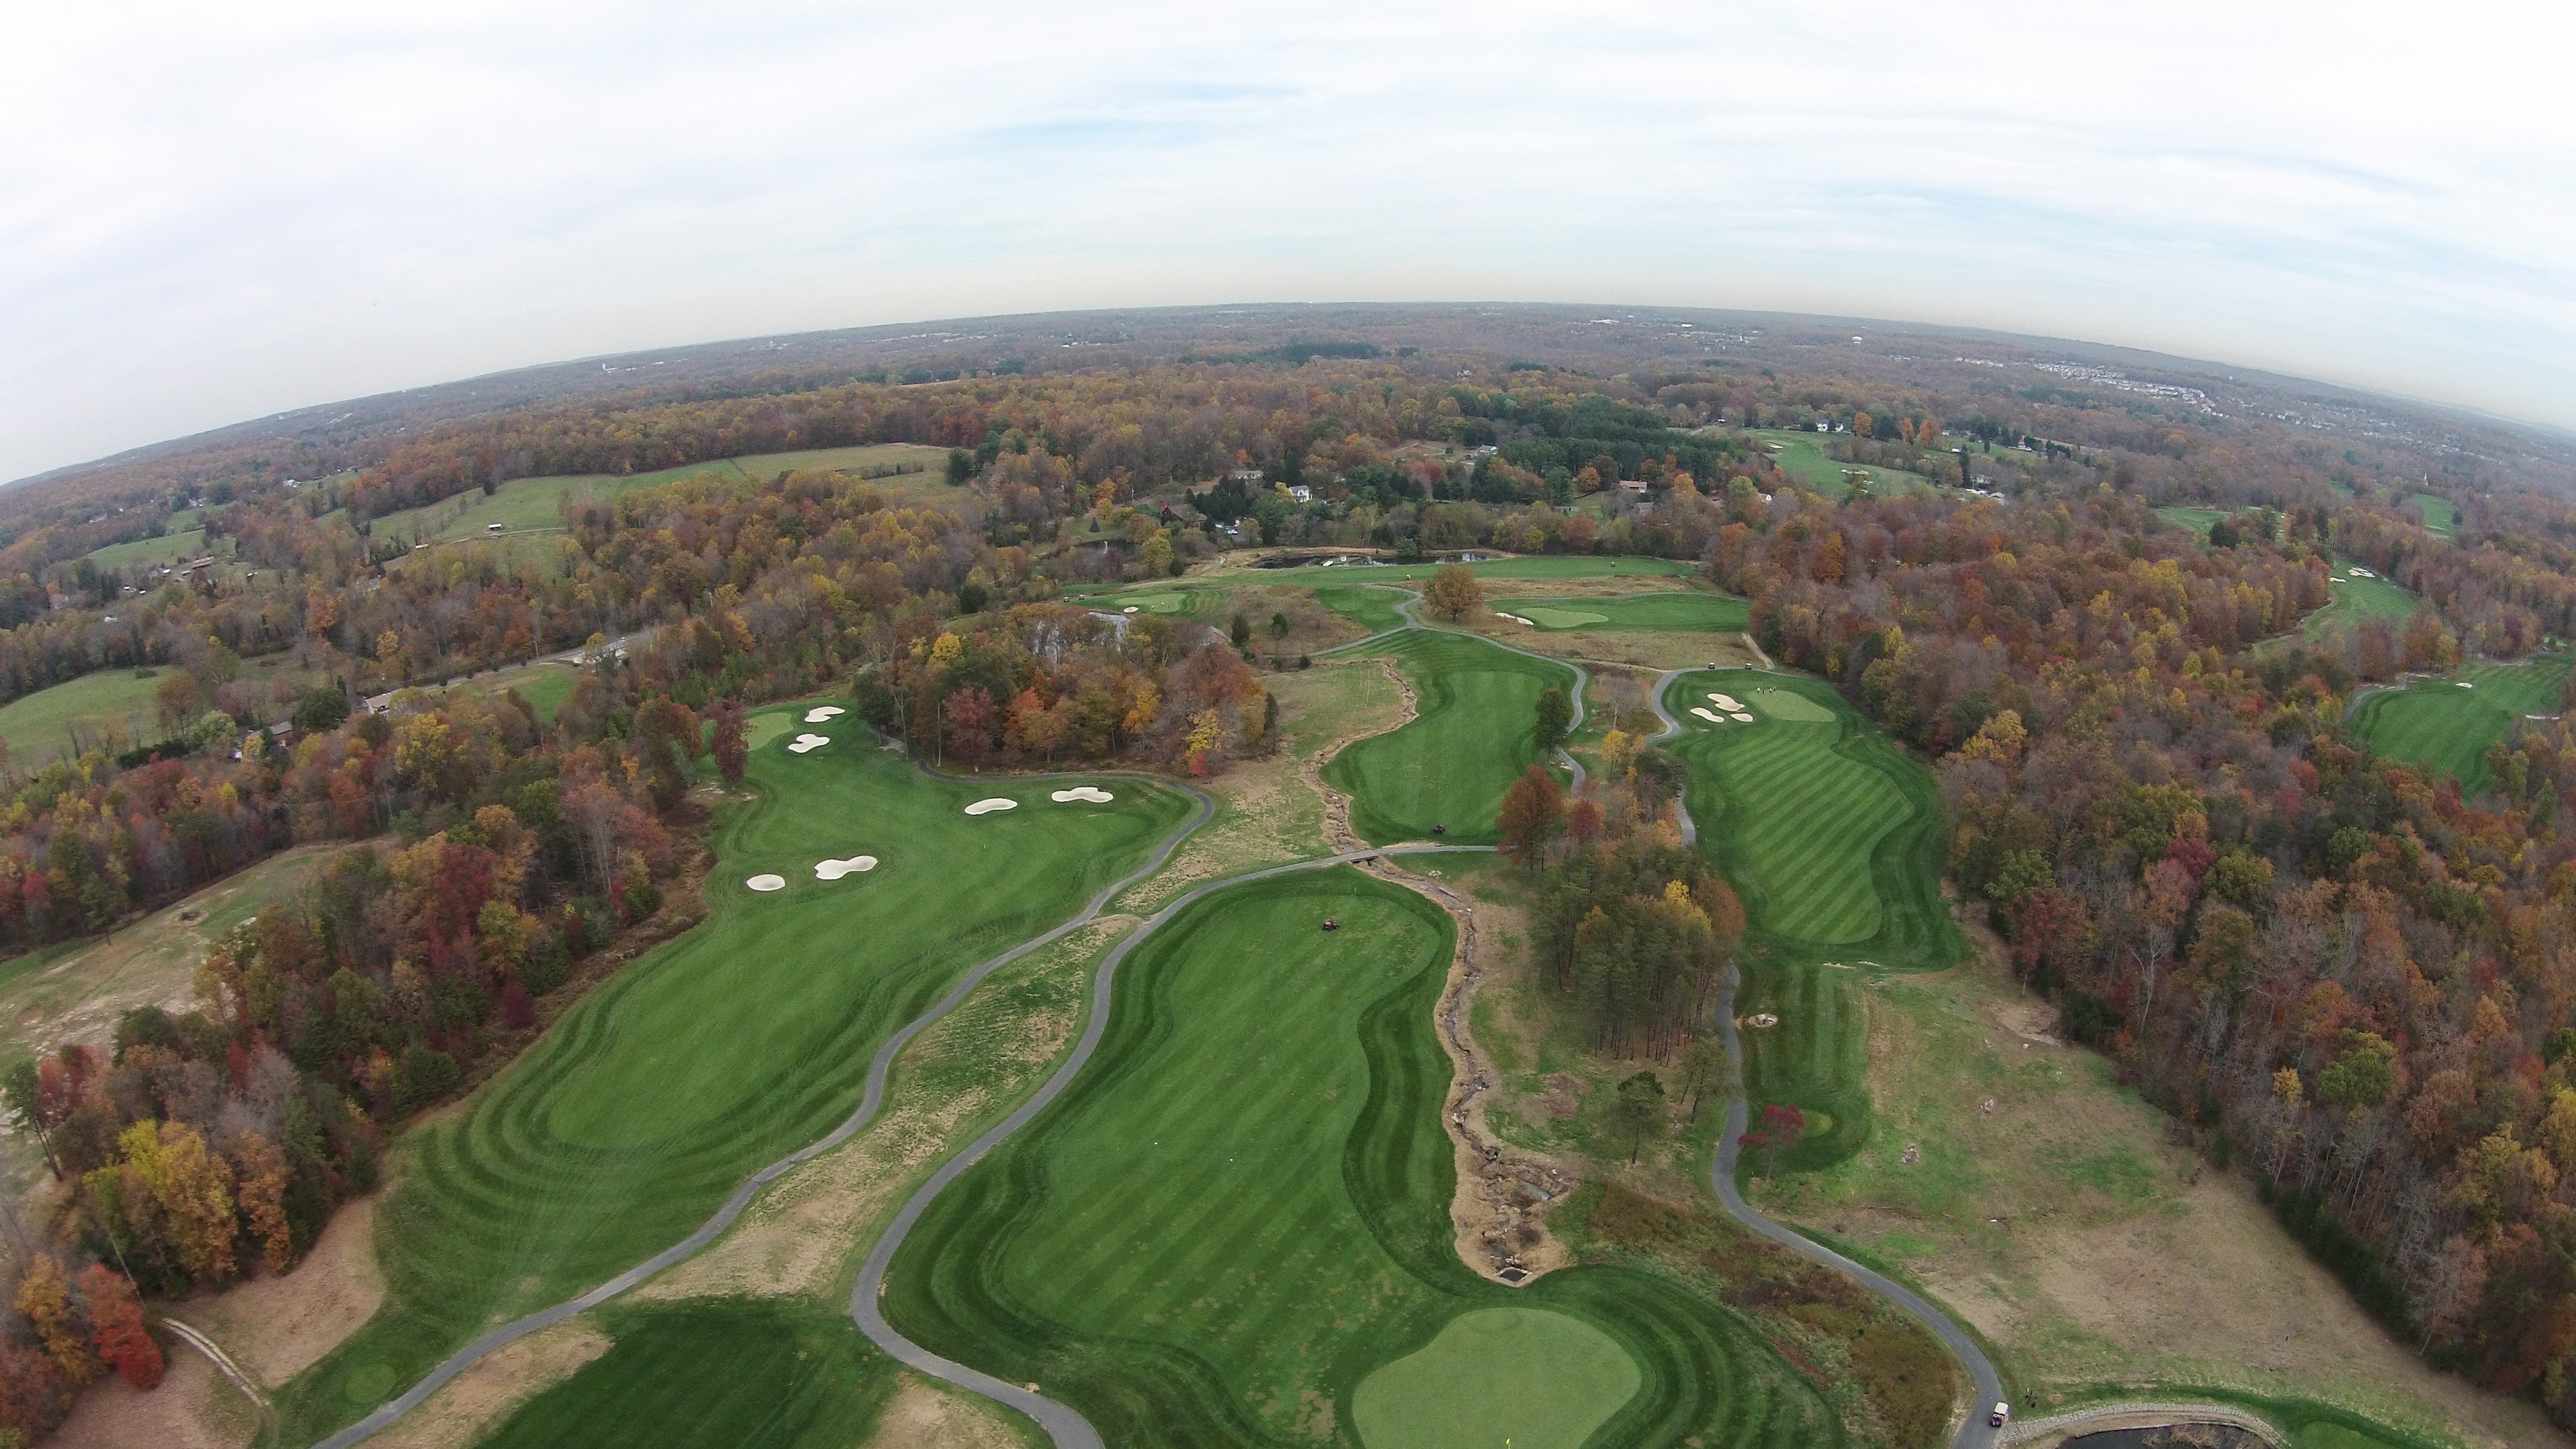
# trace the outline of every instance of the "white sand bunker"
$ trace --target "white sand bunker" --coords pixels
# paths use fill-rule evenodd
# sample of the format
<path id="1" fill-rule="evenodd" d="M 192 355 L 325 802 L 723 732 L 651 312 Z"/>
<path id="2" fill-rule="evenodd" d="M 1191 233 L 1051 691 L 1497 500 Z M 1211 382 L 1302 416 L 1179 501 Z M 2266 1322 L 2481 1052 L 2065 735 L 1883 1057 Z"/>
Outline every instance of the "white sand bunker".
<path id="1" fill-rule="evenodd" d="M 1134 614 L 1139 612 L 1139 606 L 1131 605 L 1123 607 L 1122 612 L 1126 614 Z"/>
<path id="2" fill-rule="evenodd" d="M 814 873 L 819 880 L 834 881 L 849 875 L 863 873 L 874 869 L 878 863 L 878 858 L 862 854 L 845 859 L 828 859 L 815 864 Z"/>
<path id="3" fill-rule="evenodd" d="M 2359 567 L 2350 567 L 2348 571 L 2349 576 L 2356 578 L 2371 578 L 2376 576 L 2370 569 Z"/>
<path id="4" fill-rule="evenodd" d="M 1690 713 L 1712 724 L 1724 723 L 1724 719 L 1720 714 L 1703 706 L 1693 706 Z"/>
<path id="5" fill-rule="evenodd" d="M 784 877 L 777 874 L 764 873 L 752 876 L 746 880 L 745 884 L 748 889 L 758 892 L 773 892 L 783 889 L 786 884 Z"/>
<path id="6" fill-rule="evenodd" d="M 1722 710 L 1733 713 L 1745 708 L 1730 695 L 1712 692 L 1706 697 Z"/>
<path id="7" fill-rule="evenodd" d="M 804 717 L 804 723 L 822 723 L 845 712 L 841 706 L 822 706 L 809 710 Z"/>
<path id="8" fill-rule="evenodd" d="M 1109 803 L 1115 798 L 1112 793 L 1089 785 L 1083 785 L 1052 792 L 1051 799 L 1058 803 L 1084 802 L 1091 803 Z"/>
<path id="9" fill-rule="evenodd" d="M 1746 712 L 1736 711 L 1731 716 L 1736 722 L 1747 723 L 1754 722 L 1754 716 Z"/>
<path id="10" fill-rule="evenodd" d="M 786 747 L 793 753 L 804 754 L 830 743 L 829 737 L 807 732 L 803 732 Z"/>
<path id="11" fill-rule="evenodd" d="M 2464 689 L 2473 689 L 2475 685 L 2471 682 L 2465 681 L 2460 681 L 2457 686 Z"/>
<path id="12" fill-rule="evenodd" d="M 970 816 L 980 816 L 985 814 L 1014 809 L 1018 802 L 1012 799 L 1001 797 L 982 799 L 963 808 L 965 813 Z"/>

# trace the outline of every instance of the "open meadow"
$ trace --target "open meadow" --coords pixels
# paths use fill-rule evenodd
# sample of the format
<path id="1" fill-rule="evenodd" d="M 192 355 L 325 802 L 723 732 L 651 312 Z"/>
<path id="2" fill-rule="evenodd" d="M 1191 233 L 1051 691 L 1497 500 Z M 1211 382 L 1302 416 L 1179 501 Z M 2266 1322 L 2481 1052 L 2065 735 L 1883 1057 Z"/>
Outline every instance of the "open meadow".
<path id="1" fill-rule="evenodd" d="M 847 718 L 795 727 L 833 742 L 802 755 L 776 730 L 751 755 L 752 802 L 727 807 L 717 832 L 708 921 L 638 960 L 567 1012 L 538 1044 L 472 1097 L 405 1134 L 389 1157 L 394 1191 L 380 1210 L 387 1301 L 374 1320 L 280 1395 L 283 1438 L 301 1443 L 370 1409 L 490 1324 L 572 1296 L 687 1235 L 754 1169 L 820 1137 L 855 1106 L 870 1057 L 892 1031 L 927 1007 L 967 967 L 1072 915 L 1087 896 L 1138 865 L 1190 814 L 1186 795 L 1138 780 L 1115 780 L 1112 804 L 1056 803 L 1040 781 L 954 782 L 925 775 Z M 816 863 L 865 853 L 878 858 L 873 870 L 818 880 Z M 985 798 L 1014 799 L 1017 808 L 968 817 L 962 807 Z"/>
<path id="2" fill-rule="evenodd" d="M 2485 756 L 2490 745 L 2510 741 L 2530 716 L 2556 717 L 2562 711 L 2561 692 L 2573 661 L 2565 654 L 2539 656 L 2522 664 L 2471 663 L 2449 678 L 2418 681 L 2401 688 L 2371 692 L 2352 708 L 2351 723 L 2376 751 L 2457 778 L 2469 796 L 2485 793 L 2491 781 Z"/>
<path id="3" fill-rule="evenodd" d="M 1430 1018 L 1453 948 L 1447 915 L 1412 891 L 1342 869 L 1247 884 L 1198 901 L 1144 944 L 1120 972 L 1098 1061 L 1023 1131 L 994 1150 L 933 1205 L 893 1262 L 884 1307 L 895 1326 L 928 1348 L 1069 1402 L 1119 1446 L 1358 1442 L 1375 1449 L 1509 1441 L 1529 1446 L 1840 1444 L 1842 1426 L 1734 1317 L 1656 1273 L 1610 1266 L 1563 1269 L 1515 1291 L 1472 1275 L 1451 1244 L 1452 1146 L 1437 1117 L 1451 1077 Z"/>
<path id="4" fill-rule="evenodd" d="M 375 536 L 412 542 L 451 542 L 484 537 L 497 522 L 504 532 L 560 528 L 565 505 L 609 501 L 626 492 L 708 473 L 735 483 L 765 482 L 784 472 L 841 470 L 857 473 L 901 467 L 907 469 L 875 481 L 876 487 L 906 497 L 944 487 L 945 450 L 910 444 L 889 444 L 745 456 L 628 475 L 596 474 L 518 478 L 503 484 L 488 496 L 476 489 L 420 508 L 384 515 L 373 522 Z"/>
<path id="5" fill-rule="evenodd" d="M 1373 844 L 1437 837 L 1450 843 L 1492 843 L 1496 811 L 1511 784 L 1538 756 L 1534 707 L 1547 688 L 1570 689 L 1575 679 L 1571 669 L 1520 655 L 1466 635 L 1427 629 L 1397 634 L 1367 650 L 1366 656 L 1391 658 L 1413 683 L 1419 717 L 1397 730 L 1357 742 L 1337 756 L 1325 770 L 1325 781 L 1352 796 L 1351 826 L 1361 838 Z"/>

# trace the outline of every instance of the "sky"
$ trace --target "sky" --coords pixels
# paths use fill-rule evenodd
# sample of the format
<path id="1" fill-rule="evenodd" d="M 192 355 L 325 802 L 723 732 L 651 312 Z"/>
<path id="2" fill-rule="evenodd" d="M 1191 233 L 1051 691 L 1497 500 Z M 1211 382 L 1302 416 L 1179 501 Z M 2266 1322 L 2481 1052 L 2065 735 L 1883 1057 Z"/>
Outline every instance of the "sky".
<path id="1" fill-rule="evenodd" d="M 2160 349 L 2576 427 L 2576 131 L 2558 65 L 2576 36 L 2576 10 L 2537 4 L 1896 3 L 1300 4 L 729 3 L 125 4 L 16 6 L 0 25 L 0 479 L 275 411 L 571 357 L 789 331 L 1068 308 L 1274 301 L 1539 301 L 1758 308 L 1974 326 Z"/>

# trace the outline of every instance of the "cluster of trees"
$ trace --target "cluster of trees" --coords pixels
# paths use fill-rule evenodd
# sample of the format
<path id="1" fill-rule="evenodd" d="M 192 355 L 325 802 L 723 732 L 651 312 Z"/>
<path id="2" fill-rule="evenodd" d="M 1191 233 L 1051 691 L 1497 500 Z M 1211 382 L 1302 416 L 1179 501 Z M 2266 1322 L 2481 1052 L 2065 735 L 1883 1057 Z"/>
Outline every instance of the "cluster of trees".
<path id="1" fill-rule="evenodd" d="M 1276 725 L 1276 707 L 1258 684 L 1245 654 L 1249 622 L 1238 618 L 1243 640 L 1233 641 L 1202 625 L 1150 615 L 1110 617 L 1064 606 L 1025 605 L 955 621 L 934 635 L 926 632 L 895 657 L 862 670 L 855 682 L 860 716 L 934 764 L 976 767 L 990 760 L 1051 766 L 1061 760 L 1139 760 L 1206 776 L 1231 756 L 1265 748 Z"/>
<path id="2" fill-rule="evenodd" d="M 2375 1308 L 2445 1362 L 2500 1390 L 2540 1392 L 2564 1422 L 2576 1419 L 2576 932 L 2576 840 L 2555 831 L 2576 739 L 2561 722 L 2534 722 L 2498 752 L 2500 791 L 2472 802 L 2453 781 L 2371 755 L 2341 722 L 2357 679 L 2460 658 L 2462 610 L 2484 611 L 2497 644 L 2538 639 L 2502 548 L 2456 556 L 2400 519 L 2306 503 L 2273 538 L 2247 527 L 2224 549 L 2156 523 L 2140 499 L 2098 487 L 2020 507 L 1914 498 L 1827 503 L 1790 494 L 1727 523 L 1709 551 L 1709 576 L 1752 597 L 1756 634 L 1780 658 L 1834 677 L 1890 732 L 1936 753 L 1956 828 L 1953 869 L 1963 893 L 1989 903 L 2026 981 L 2057 996 L 2069 1031 L 2113 1054 L 2130 1080 L 2196 1131 L 2217 1161 L 2247 1161 L 2293 1228 Z M 2356 550 L 2372 536 L 2413 551 L 2401 575 L 2427 590 L 2427 606 L 2402 628 L 2253 652 L 2327 600 L 2321 532 Z"/>

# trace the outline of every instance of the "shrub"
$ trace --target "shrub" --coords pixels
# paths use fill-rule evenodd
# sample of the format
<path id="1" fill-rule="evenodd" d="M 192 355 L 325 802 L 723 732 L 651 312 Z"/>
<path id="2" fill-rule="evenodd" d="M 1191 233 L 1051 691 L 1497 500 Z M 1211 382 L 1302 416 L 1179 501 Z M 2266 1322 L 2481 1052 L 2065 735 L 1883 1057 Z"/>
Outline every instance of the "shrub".
<path id="1" fill-rule="evenodd" d="M 406 1114 L 419 1110 L 452 1092 L 461 1081 L 462 1071 L 456 1060 L 445 1052 L 423 1048 L 412 1048 L 403 1053 L 397 1064 L 394 1077 L 394 1096 L 397 1109 Z"/>

